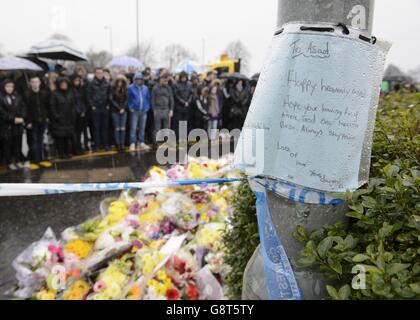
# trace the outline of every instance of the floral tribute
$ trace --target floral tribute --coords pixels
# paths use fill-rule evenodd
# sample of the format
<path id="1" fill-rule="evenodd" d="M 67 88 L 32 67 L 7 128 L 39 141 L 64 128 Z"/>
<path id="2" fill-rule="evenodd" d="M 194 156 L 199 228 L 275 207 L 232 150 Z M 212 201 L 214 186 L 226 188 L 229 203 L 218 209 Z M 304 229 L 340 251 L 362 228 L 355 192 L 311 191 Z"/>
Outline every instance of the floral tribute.
<path id="1" fill-rule="evenodd" d="M 224 244 L 222 237 L 233 211 L 231 203 L 239 182 L 225 184 L 197 185 L 170 188 L 159 188 L 123 191 L 118 199 L 105 199 L 100 206 L 101 215 L 93 218 L 78 226 L 66 229 L 61 235 L 61 239 L 57 239 L 52 230 L 48 229 L 42 239 L 32 244 L 14 260 L 13 265 L 16 270 L 17 284 L 7 293 L 15 298 L 22 299 L 53 300 L 183 300 L 226 299 L 227 289 L 225 283 L 225 278 L 229 270 L 223 259 Z M 210 178 L 237 178 L 241 175 L 231 167 L 232 155 L 216 160 L 206 158 L 190 159 L 187 166 L 176 165 L 167 170 L 156 167 L 151 168 L 145 178 L 145 182 L 152 182 Z"/>

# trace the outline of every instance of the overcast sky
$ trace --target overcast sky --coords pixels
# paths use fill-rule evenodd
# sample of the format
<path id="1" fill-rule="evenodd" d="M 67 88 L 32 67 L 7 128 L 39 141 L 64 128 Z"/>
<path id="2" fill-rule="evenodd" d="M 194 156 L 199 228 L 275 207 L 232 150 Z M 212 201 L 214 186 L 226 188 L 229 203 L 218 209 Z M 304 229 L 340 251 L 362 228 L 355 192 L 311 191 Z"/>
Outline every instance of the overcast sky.
<path id="1" fill-rule="evenodd" d="M 180 43 L 196 54 L 200 63 L 202 59 L 203 38 L 205 45 L 205 56 L 206 62 L 217 58 L 231 40 L 241 39 L 252 55 L 250 72 L 258 72 L 261 67 L 276 24 L 277 0 L 140 0 L 140 40 L 151 40 L 158 50 L 172 43 Z M 93 49 L 100 50 L 110 48 L 109 31 L 103 27 L 108 24 L 113 30 L 114 55 L 121 55 L 131 46 L 136 43 L 136 0 L 15 0 L 1 2 L 0 36 L 1 52 L 6 53 L 25 52 L 31 45 L 46 39 L 53 33 L 62 33 L 68 35 L 81 50 Z M 420 41 L 418 24 L 420 16 L 420 0 L 377 0 L 375 8 L 374 35 L 394 42 L 387 62 L 397 64 L 404 72 L 420 65 Z"/>

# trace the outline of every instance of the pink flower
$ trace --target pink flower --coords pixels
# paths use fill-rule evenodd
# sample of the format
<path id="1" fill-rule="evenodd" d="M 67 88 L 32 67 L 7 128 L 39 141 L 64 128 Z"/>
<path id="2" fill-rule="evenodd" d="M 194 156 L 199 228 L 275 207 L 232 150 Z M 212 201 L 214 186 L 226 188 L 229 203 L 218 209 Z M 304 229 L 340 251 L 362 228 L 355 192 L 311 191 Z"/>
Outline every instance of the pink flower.
<path id="1" fill-rule="evenodd" d="M 53 254 L 56 254 L 59 260 L 62 261 L 64 260 L 64 255 L 63 251 L 61 247 L 57 246 L 51 244 L 51 245 L 48 246 L 48 250 Z"/>
<path id="2" fill-rule="evenodd" d="M 106 287 L 106 283 L 103 281 L 99 281 L 97 282 L 96 282 L 93 288 L 94 292 L 99 292 L 105 289 Z"/>
<path id="3" fill-rule="evenodd" d="M 132 243 L 133 247 L 135 247 L 139 249 L 141 249 L 143 246 L 143 244 L 139 241 L 138 240 L 134 240 Z"/>
<path id="4" fill-rule="evenodd" d="M 212 208 L 212 209 L 207 212 L 209 213 L 207 213 L 210 218 L 214 218 L 217 214 L 218 213 L 218 209 L 216 207 Z"/>
<path id="5" fill-rule="evenodd" d="M 135 229 L 137 229 L 140 225 L 137 221 L 130 219 L 128 221 L 128 225 L 134 228 Z"/>
<path id="6" fill-rule="evenodd" d="M 140 210 L 140 205 L 137 203 L 136 203 L 129 208 L 129 213 L 131 214 L 135 214 L 133 215 L 139 214 Z"/>

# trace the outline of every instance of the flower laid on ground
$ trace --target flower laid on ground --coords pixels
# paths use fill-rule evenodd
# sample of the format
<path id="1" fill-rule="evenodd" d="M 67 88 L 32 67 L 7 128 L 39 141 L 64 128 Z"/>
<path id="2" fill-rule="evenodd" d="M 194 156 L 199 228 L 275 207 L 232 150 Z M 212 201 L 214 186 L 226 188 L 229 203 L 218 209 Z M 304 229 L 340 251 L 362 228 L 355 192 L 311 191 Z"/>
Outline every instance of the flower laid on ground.
<path id="1" fill-rule="evenodd" d="M 54 291 L 42 290 L 36 294 L 36 299 L 41 300 L 55 300 L 55 297 L 56 295 Z"/>
<path id="2" fill-rule="evenodd" d="M 68 291 L 64 293 L 63 298 L 63 300 L 83 300 L 91 289 L 91 288 L 88 283 L 87 283 L 83 281 L 77 281 Z"/>
<path id="3" fill-rule="evenodd" d="M 225 227 L 225 225 L 221 223 L 210 223 L 203 226 L 201 226 L 197 232 L 196 238 L 198 245 L 209 249 L 216 250 L 220 248 L 222 244 L 222 238 Z"/>
<path id="4" fill-rule="evenodd" d="M 159 252 L 159 250 L 151 248 L 146 248 L 146 247 L 136 252 L 136 267 L 140 270 L 142 274 L 146 276 L 151 274 L 159 263 L 163 260 L 164 256 Z"/>
<path id="5" fill-rule="evenodd" d="M 121 270 L 117 264 L 111 264 L 108 268 L 99 275 L 96 283 L 93 288 L 94 293 L 88 298 L 94 300 L 107 300 L 118 299 L 121 294 L 122 294 L 124 286 L 128 283 L 129 277 Z"/>
<path id="6" fill-rule="evenodd" d="M 179 292 L 175 289 L 168 289 L 166 292 L 167 301 L 168 300 L 177 300 L 181 297 L 180 296 Z"/>
<path id="7" fill-rule="evenodd" d="M 218 185 L 200 185 L 172 188 L 156 188 L 141 190 L 135 194 L 132 190 L 122 192 L 118 200 L 105 199 L 100 206 L 101 216 L 95 217 L 78 226 L 69 228 L 63 232 L 61 241 L 57 240 L 50 229 L 41 240 L 28 247 L 14 262 L 19 281 L 13 294 L 15 298 L 46 300 L 117 300 L 121 299 L 136 300 L 174 300 L 221 299 L 225 298 L 224 285 L 227 267 L 224 263 L 222 235 L 228 220 L 233 213 L 232 200 L 238 183 Z M 162 182 L 175 180 L 200 179 L 223 177 L 239 177 L 239 173 L 232 170 L 230 165 L 232 156 L 217 160 L 210 160 L 205 158 L 191 159 L 187 165 L 176 165 L 167 171 L 157 167 L 152 168 L 146 176 L 145 182 Z"/>
<path id="8" fill-rule="evenodd" d="M 64 250 L 67 253 L 71 253 L 75 255 L 80 259 L 83 259 L 87 257 L 90 253 L 92 249 L 92 244 L 88 242 L 78 239 L 76 239 L 71 241 L 65 245 Z"/>
<path id="9" fill-rule="evenodd" d="M 196 285 L 189 283 L 191 284 L 188 284 L 186 289 L 185 292 L 188 300 L 199 300 L 199 293 L 198 289 Z"/>

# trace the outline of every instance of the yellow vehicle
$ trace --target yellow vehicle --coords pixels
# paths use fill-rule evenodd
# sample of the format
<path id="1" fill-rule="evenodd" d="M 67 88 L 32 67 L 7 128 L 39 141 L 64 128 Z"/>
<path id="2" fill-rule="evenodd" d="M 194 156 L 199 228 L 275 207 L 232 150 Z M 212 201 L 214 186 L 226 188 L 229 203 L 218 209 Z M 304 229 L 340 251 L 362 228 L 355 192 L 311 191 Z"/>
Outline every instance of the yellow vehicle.
<path id="1" fill-rule="evenodd" d="M 221 56 L 219 61 L 212 62 L 208 64 L 209 70 L 207 71 L 216 71 L 219 75 L 223 73 L 227 73 L 240 72 L 241 64 L 241 59 L 230 59 L 228 55 L 226 54 L 221 55 Z"/>

